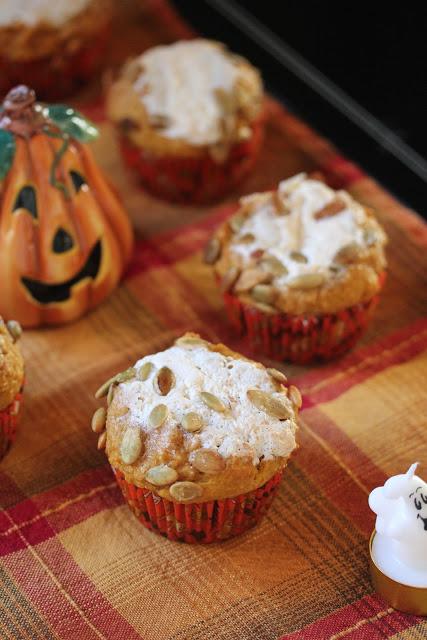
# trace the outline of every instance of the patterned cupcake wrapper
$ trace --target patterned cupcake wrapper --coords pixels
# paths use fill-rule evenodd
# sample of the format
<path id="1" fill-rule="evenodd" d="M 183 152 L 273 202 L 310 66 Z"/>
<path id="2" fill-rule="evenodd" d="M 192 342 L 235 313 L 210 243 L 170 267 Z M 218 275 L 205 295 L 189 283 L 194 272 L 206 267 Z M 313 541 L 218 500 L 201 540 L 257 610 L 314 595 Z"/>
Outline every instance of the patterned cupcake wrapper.
<path id="1" fill-rule="evenodd" d="M 0 411 L 0 458 L 1 460 L 10 448 L 15 438 L 19 411 L 22 400 L 22 395 L 23 389 L 21 389 L 12 402 L 4 409 Z"/>
<path id="2" fill-rule="evenodd" d="M 125 137 L 121 136 L 121 148 L 126 163 L 133 169 L 137 170 L 140 176 L 143 187 L 154 196 L 173 202 L 188 204 L 197 204 L 206 203 L 220 199 L 223 195 L 234 188 L 251 170 L 257 158 L 263 139 L 263 123 L 260 119 L 253 127 L 253 133 L 249 140 L 233 146 L 226 161 L 221 164 L 215 162 L 207 152 L 202 157 L 160 156 L 134 146 Z"/>
<path id="3" fill-rule="evenodd" d="M 125 477 L 121 471 L 113 469 L 117 481 L 130 508 L 142 524 L 147 528 L 171 540 L 195 544 L 205 544 L 224 540 L 239 535 L 257 524 L 269 508 L 276 493 L 283 474 L 283 470 L 277 473 L 266 483 L 261 487 L 253 491 L 231 498 L 200 503 L 188 504 L 175 503 L 163 498 L 146 488 L 138 487 L 126 481 Z"/>
<path id="4" fill-rule="evenodd" d="M 270 315 L 253 306 L 242 303 L 237 296 L 227 293 L 223 295 L 229 321 L 238 333 L 246 339 L 251 349 L 272 359 L 304 364 L 317 360 L 329 360 L 339 356 L 350 350 L 365 331 L 371 315 L 379 300 L 378 294 L 367 301 L 353 306 L 333 314 L 299 316 L 280 313 Z M 380 287 L 384 286 L 385 272 L 380 277 Z"/>
<path id="5" fill-rule="evenodd" d="M 39 99 L 48 100 L 54 100 L 71 95 L 76 90 L 94 76 L 99 69 L 104 59 L 111 32 L 111 21 L 103 23 L 98 32 L 94 33 L 91 41 L 70 55 L 62 50 L 53 55 L 45 58 L 27 61 L 15 61 L 0 55 L 0 94 L 4 94 L 18 84 L 26 84 L 34 89 Z"/>

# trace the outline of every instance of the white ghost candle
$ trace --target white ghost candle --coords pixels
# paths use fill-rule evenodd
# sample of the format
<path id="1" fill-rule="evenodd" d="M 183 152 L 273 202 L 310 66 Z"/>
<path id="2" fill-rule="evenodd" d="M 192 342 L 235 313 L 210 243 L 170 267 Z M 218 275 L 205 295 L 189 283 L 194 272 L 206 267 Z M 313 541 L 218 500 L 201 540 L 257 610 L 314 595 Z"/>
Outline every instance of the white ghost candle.
<path id="1" fill-rule="evenodd" d="M 376 529 L 371 539 L 371 572 L 375 588 L 395 607 L 408 612 L 427 615 L 427 483 L 415 474 L 418 463 L 414 463 L 406 473 L 390 477 L 382 487 L 374 489 L 369 496 L 369 506 L 377 514 Z"/>

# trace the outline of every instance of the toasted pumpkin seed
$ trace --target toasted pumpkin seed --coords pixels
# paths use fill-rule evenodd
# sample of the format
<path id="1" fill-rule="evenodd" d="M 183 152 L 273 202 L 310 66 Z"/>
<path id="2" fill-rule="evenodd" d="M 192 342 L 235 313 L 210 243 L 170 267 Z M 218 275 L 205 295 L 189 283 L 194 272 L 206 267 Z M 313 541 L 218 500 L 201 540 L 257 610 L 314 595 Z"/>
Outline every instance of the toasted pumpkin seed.
<path id="1" fill-rule="evenodd" d="M 221 252 L 221 241 L 216 237 L 212 237 L 206 246 L 204 252 L 204 262 L 207 264 L 213 264 L 219 259 Z"/>
<path id="2" fill-rule="evenodd" d="M 225 412 L 226 408 L 222 401 L 218 397 L 211 393 L 204 391 L 200 393 L 201 398 L 206 405 L 210 408 L 218 412 Z"/>
<path id="3" fill-rule="evenodd" d="M 106 411 L 104 407 L 100 407 L 94 412 L 91 423 L 91 427 L 94 432 L 99 434 L 104 430 L 106 422 Z"/>
<path id="4" fill-rule="evenodd" d="M 169 367 L 163 366 L 158 372 L 154 379 L 153 384 L 155 389 L 160 395 L 165 396 L 167 395 L 175 384 L 175 377 L 173 372 Z"/>
<path id="5" fill-rule="evenodd" d="M 255 241 L 255 235 L 252 233 L 249 232 L 237 238 L 237 240 L 236 240 L 238 243 L 249 244 Z"/>
<path id="6" fill-rule="evenodd" d="M 107 406 L 109 407 L 111 404 L 113 400 L 115 389 L 115 385 L 113 384 L 111 384 L 108 390 L 107 397 Z"/>
<path id="7" fill-rule="evenodd" d="M 237 292 L 243 292 L 248 291 L 257 285 L 265 283 L 271 281 L 271 274 L 263 270 L 256 267 L 252 267 L 244 270 L 240 275 L 235 285 L 234 290 Z"/>
<path id="8" fill-rule="evenodd" d="M 273 396 L 269 393 L 259 390 L 251 389 L 247 391 L 247 395 L 250 401 L 259 409 L 271 416 L 282 420 L 290 417 L 291 413 L 287 405 L 283 399 Z"/>
<path id="9" fill-rule="evenodd" d="M 115 383 L 115 376 L 114 376 L 101 385 L 98 389 L 95 394 L 95 398 L 99 399 L 107 395 L 109 390 L 110 386 Z"/>
<path id="10" fill-rule="evenodd" d="M 260 262 L 260 267 L 265 270 L 270 272 L 273 276 L 278 277 L 283 276 L 288 274 L 288 270 L 284 264 L 276 257 L 273 255 L 264 255 Z"/>
<path id="11" fill-rule="evenodd" d="M 174 344 L 181 346 L 205 346 L 209 343 L 206 341 L 201 338 L 197 336 L 190 336 L 184 335 L 176 340 Z"/>
<path id="12" fill-rule="evenodd" d="M 360 258 L 361 247 L 356 243 L 351 243 L 342 247 L 335 255 L 334 260 L 336 262 L 345 264 L 355 262 Z"/>
<path id="13" fill-rule="evenodd" d="M 116 417 L 122 417 L 126 415 L 129 411 L 129 407 L 124 406 L 117 409 L 116 413 Z"/>
<path id="14" fill-rule="evenodd" d="M 299 409 L 302 405 L 302 400 L 300 392 L 298 388 L 292 385 L 291 385 L 288 390 L 288 396 L 292 403 Z"/>
<path id="15" fill-rule="evenodd" d="M 192 461 L 193 466 L 200 472 L 210 474 L 217 474 L 224 470 L 226 464 L 224 458 L 216 451 L 208 449 L 198 449 L 194 454 Z"/>
<path id="16" fill-rule="evenodd" d="M 154 407 L 150 413 L 148 419 L 148 424 L 151 429 L 157 428 L 163 425 L 167 418 L 168 414 L 168 410 L 167 405 L 161 404 Z"/>
<path id="17" fill-rule="evenodd" d="M 272 195 L 272 200 L 275 210 L 278 215 L 288 215 L 290 212 L 290 210 L 283 200 L 281 196 L 278 191 L 274 191 Z"/>
<path id="18" fill-rule="evenodd" d="M 230 291 L 235 283 L 240 274 L 240 270 L 236 267 L 232 265 L 227 271 L 222 278 L 220 284 L 220 291 L 223 293 Z"/>
<path id="19" fill-rule="evenodd" d="M 337 214 L 346 208 L 346 204 L 341 198 L 337 197 L 327 204 L 316 212 L 315 212 L 313 217 L 317 220 L 322 219 L 327 217 L 331 217 Z"/>
<path id="20" fill-rule="evenodd" d="M 273 286 L 265 284 L 259 284 L 254 287 L 251 291 L 251 296 L 256 300 L 263 303 L 269 304 L 273 303 L 276 297 L 276 291 Z"/>
<path id="21" fill-rule="evenodd" d="M 318 287 L 324 284 L 326 278 L 324 274 L 320 273 L 307 273 L 296 276 L 287 282 L 287 283 L 290 288 L 301 289 L 306 290 Z"/>
<path id="22" fill-rule="evenodd" d="M 194 412 L 190 412 L 185 414 L 182 419 L 181 424 L 184 429 L 189 432 L 194 432 L 198 431 L 202 428 L 203 424 L 202 417 L 198 414 Z"/>
<path id="23" fill-rule="evenodd" d="M 22 330 L 21 326 L 19 322 L 14 320 L 9 320 L 6 324 L 9 333 L 13 340 L 13 342 L 17 342 L 21 336 L 22 334 Z"/>
<path id="24" fill-rule="evenodd" d="M 275 380 L 283 384 L 287 382 L 287 378 L 285 374 L 282 372 L 274 368 L 267 368 L 267 371 L 270 376 Z"/>
<path id="25" fill-rule="evenodd" d="M 107 437 L 107 433 L 105 430 L 104 432 L 100 434 L 98 440 L 97 444 L 97 448 L 98 450 L 102 450 L 105 449 L 106 445 Z"/>
<path id="26" fill-rule="evenodd" d="M 307 257 L 302 253 L 298 251 L 292 251 L 290 254 L 290 258 L 294 261 L 300 263 L 307 263 L 308 261 Z"/>
<path id="27" fill-rule="evenodd" d="M 125 382 L 126 382 L 132 379 L 136 376 L 136 372 L 135 368 L 131 367 L 120 373 L 115 377 L 115 382 L 118 384 Z"/>
<path id="28" fill-rule="evenodd" d="M 231 230 L 235 233 L 238 233 L 242 227 L 245 221 L 245 217 L 242 213 L 237 213 L 229 219 L 229 226 Z"/>
<path id="29" fill-rule="evenodd" d="M 128 428 L 125 432 L 121 442 L 120 451 L 120 456 L 124 464 L 133 464 L 137 460 L 141 453 L 142 449 L 142 442 L 140 430 L 137 428 Z"/>
<path id="30" fill-rule="evenodd" d="M 171 497 L 178 502 L 188 502 L 196 499 L 202 496 L 203 491 L 201 487 L 197 484 L 193 482 L 187 481 L 180 481 L 172 485 L 169 490 Z"/>
<path id="31" fill-rule="evenodd" d="M 153 467 L 146 473 L 145 478 L 148 482 L 154 485 L 158 486 L 162 486 L 174 483 L 178 478 L 178 474 L 176 470 L 172 468 L 165 464 L 163 464 Z"/>
<path id="32" fill-rule="evenodd" d="M 153 363 L 149 362 L 145 362 L 139 370 L 137 374 L 138 379 L 142 381 L 145 381 L 150 375 L 154 367 Z"/>

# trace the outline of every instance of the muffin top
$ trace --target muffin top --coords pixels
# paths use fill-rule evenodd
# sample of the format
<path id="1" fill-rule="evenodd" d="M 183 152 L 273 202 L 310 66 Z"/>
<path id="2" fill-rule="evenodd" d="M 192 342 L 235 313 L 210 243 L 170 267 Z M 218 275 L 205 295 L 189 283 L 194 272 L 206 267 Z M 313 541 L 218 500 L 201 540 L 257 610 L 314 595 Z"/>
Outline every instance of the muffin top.
<path id="1" fill-rule="evenodd" d="M 206 249 L 205 258 L 208 263 L 213 263 L 223 291 L 230 291 L 246 302 L 257 305 L 267 312 L 279 311 L 298 314 L 308 312 L 334 312 L 370 299 L 381 287 L 381 275 L 385 267 L 384 246 L 387 238 L 372 212 L 357 202 L 345 191 L 335 191 L 319 180 L 311 179 L 302 173 L 280 183 L 276 191 L 256 194 L 242 198 L 238 212 L 218 230 Z"/>
<path id="2" fill-rule="evenodd" d="M 167 350 L 143 358 L 124 374 L 124 381 L 113 387 L 106 419 L 108 457 L 113 468 L 121 470 L 129 482 L 151 488 L 164 497 L 180 502 L 203 501 L 237 495 L 259 487 L 286 464 L 286 460 L 296 446 L 297 413 L 302 399 L 295 387 L 285 388 L 286 377 L 279 371 L 266 369 L 221 345 L 213 345 L 192 334 L 186 334 Z"/>
<path id="3" fill-rule="evenodd" d="M 247 125 L 260 116 L 263 94 L 261 80 L 258 71 L 244 59 L 229 53 L 223 44 L 203 39 L 197 39 L 152 48 L 125 66 L 119 79 L 110 90 L 109 114 L 136 143 L 140 140 L 147 144 L 147 130 L 155 132 L 165 140 L 182 142 L 197 147 L 213 146 L 225 141 L 246 139 L 251 135 Z"/>
<path id="4" fill-rule="evenodd" d="M 2 0 L 0 10 L 0 26 L 4 26 L 19 23 L 31 26 L 44 22 L 57 26 L 60 26 L 86 8 L 93 0 L 52 0 Z"/>
<path id="5" fill-rule="evenodd" d="M 0 315 L 0 411 L 9 406 L 19 391 L 24 379 L 24 362 L 17 343 L 21 333 L 19 323 L 12 321 L 6 325 Z"/>

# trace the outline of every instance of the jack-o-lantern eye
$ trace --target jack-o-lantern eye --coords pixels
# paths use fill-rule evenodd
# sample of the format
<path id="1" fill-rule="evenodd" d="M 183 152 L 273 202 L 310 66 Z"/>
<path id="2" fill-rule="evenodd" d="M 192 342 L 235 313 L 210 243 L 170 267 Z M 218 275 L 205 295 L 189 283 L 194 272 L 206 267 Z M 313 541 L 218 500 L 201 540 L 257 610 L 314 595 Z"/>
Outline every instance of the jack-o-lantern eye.
<path id="1" fill-rule="evenodd" d="M 36 197 L 36 193 L 34 187 L 27 185 L 21 188 L 17 196 L 13 207 L 13 211 L 21 209 L 27 210 L 34 219 L 38 218 L 37 204 Z"/>
<path id="2" fill-rule="evenodd" d="M 81 190 L 83 186 L 87 186 L 87 183 L 84 177 L 79 173 L 76 171 L 72 170 L 68 173 L 70 173 L 70 177 L 73 183 L 74 188 L 77 194 L 80 190 Z"/>
<path id="3" fill-rule="evenodd" d="M 74 245 L 74 241 L 71 235 L 63 228 L 59 228 L 56 232 L 52 244 L 52 249 L 54 253 L 64 253 L 72 249 Z"/>

